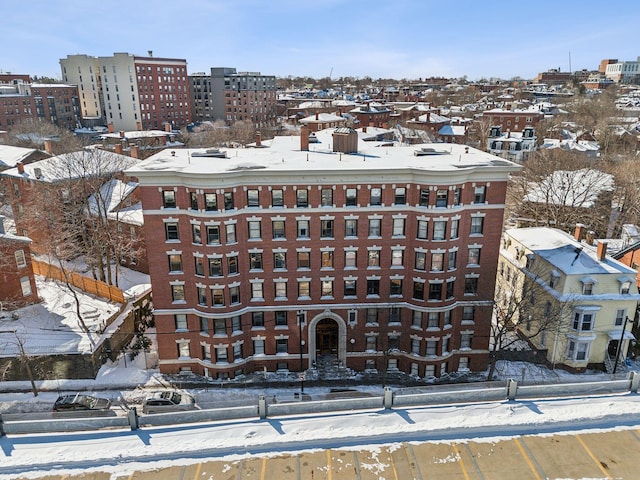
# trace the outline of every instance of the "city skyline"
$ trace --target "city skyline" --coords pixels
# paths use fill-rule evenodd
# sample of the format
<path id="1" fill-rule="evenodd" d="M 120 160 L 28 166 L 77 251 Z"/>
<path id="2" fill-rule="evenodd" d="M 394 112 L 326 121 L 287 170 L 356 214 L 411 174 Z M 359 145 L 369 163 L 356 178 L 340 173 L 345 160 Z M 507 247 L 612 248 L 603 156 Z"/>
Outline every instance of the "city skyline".
<path id="1" fill-rule="evenodd" d="M 565 71 L 597 68 L 601 59 L 635 60 L 639 56 L 633 32 L 640 16 L 632 1 L 616 1 L 613 8 L 601 9 L 595 1 L 582 2 L 579 8 L 569 2 L 540 1 L 532 8 L 531 4 L 499 1 L 489 5 L 466 1 L 451 4 L 429 0 L 399 0 L 395 2 L 324 0 L 304 4 L 287 0 L 275 2 L 245 0 L 241 4 L 211 0 L 186 0 L 177 4 L 165 0 L 129 2 L 117 1 L 87 5 L 73 0 L 54 2 L 35 0 L 28 9 L 13 3 L 4 6 L 0 41 L 6 47 L 0 62 L 0 71 L 61 78 L 59 59 L 76 53 L 102 57 L 121 51 L 146 57 L 151 50 L 156 57 L 186 58 L 189 73 L 208 71 L 211 66 L 230 66 L 242 71 L 254 71 L 279 76 L 403 78 L 413 79 L 433 76 L 479 78 L 532 78 L 540 72 L 555 68 Z"/>

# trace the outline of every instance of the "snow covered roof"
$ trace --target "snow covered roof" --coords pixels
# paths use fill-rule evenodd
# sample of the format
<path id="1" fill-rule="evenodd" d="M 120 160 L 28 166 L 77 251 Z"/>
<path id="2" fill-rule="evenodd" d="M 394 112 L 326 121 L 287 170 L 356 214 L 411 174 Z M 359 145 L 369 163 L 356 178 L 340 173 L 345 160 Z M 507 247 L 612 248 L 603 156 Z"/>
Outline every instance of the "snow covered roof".
<path id="1" fill-rule="evenodd" d="M 464 136 L 466 130 L 464 126 L 458 125 L 445 125 L 439 129 L 438 134 L 443 136 L 447 135 L 454 136 Z"/>
<path id="2" fill-rule="evenodd" d="M 558 229 L 543 227 L 532 227 L 530 228 L 520 228 L 508 229 L 505 233 L 548 262 L 566 275 L 626 274 L 635 276 L 636 271 L 607 255 L 603 261 L 598 261 L 596 249 L 592 246 L 579 242 L 573 237 L 567 233 Z"/>
<path id="3" fill-rule="evenodd" d="M 21 147 L 6 145 L 0 145 L 0 167 L 15 167 L 18 162 L 22 161 L 30 155 L 37 151 L 36 149 L 25 148 Z"/>
<path id="4" fill-rule="evenodd" d="M 344 122 L 345 120 L 344 118 L 338 115 L 331 113 L 318 113 L 304 118 L 298 121 L 299 123 L 304 124 L 314 123 L 319 122 L 317 123 L 336 122 Z"/>
<path id="5" fill-rule="evenodd" d="M 587 168 L 575 171 L 567 171 L 559 170 L 554 172 L 548 177 L 538 184 L 533 184 L 531 190 L 525 197 L 525 201 L 558 205 L 588 208 L 593 206 L 602 192 L 607 191 L 612 191 L 614 187 L 614 179 L 612 175 L 595 170 Z"/>
<path id="6" fill-rule="evenodd" d="M 599 152 L 599 143 L 594 141 L 579 140 L 577 141 L 571 138 L 562 140 L 551 138 L 545 138 L 543 144 L 539 147 L 542 149 L 550 149 L 559 148 L 575 152 Z"/>
<path id="7" fill-rule="evenodd" d="M 135 130 L 133 131 L 124 131 L 124 138 L 129 139 L 152 138 L 164 137 L 169 135 L 172 133 L 160 130 L 149 130 L 139 131 Z M 122 138 L 119 132 L 113 133 L 107 133 L 99 136 L 103 139 L 115 138 L 118 139 Z"/>
<path id="8" fill-rule="evenodd" d="M 106 209 L 106 214 L 107 218 L 125 223 L 137 225 L 143 225 L 143 220 L 142 207 L 140 202 L 130 206 L 119 208 L 125 199 L 138 187 L 138 183 L 134 182 L 125 183 L 117 179 L 113 179 L 105 183 L 101 188 L 98 195 L 91 195 L 89 199 L 89 208 L 92 214 L 97 214 L 101 209 Z M 103 204 L 99 206 L 99 202 Z"/>

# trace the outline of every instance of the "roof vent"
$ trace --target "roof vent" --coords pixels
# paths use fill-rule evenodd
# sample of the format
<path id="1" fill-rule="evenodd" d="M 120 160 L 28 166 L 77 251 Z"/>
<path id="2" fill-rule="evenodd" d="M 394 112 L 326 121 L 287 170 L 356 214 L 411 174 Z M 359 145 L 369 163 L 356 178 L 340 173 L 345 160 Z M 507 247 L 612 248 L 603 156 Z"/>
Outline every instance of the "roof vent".
<path id="1" fill-rule="evenodd" d="M 212 148 L 204 151 L 196 152 L 194 152 L 190 155 L 193 157 L 198 157 L 219 158 L 227 158 L 226 151 L 222 151 L 216 148 Z"/>
<path id="2" fill-rule="evenodd" d="M 414 151 L 414 155 L 417 156 L 423 156 L 436 155 L 447 154 L 450 152 L 444 151 L 438 151 L 431 147 L 422 147 L 421 149 L 417 150 Z"/>

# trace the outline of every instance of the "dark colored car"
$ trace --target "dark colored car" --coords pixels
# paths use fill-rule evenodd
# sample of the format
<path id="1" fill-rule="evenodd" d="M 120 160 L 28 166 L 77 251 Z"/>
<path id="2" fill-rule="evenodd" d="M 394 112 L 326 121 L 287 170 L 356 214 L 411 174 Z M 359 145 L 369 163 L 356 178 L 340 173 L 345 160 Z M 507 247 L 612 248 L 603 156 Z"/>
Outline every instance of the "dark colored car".
<path id="1" fill-rule="evenodd" d="M 111 404 L 109 399 L 95 397 L 88 395 L 78 393 L 74 395 L 65 395 L 58 397 L 54 405 L 53 410 L 59 412 L 63 411 L 94 410 L 105 410 L 110 408 Z"/>

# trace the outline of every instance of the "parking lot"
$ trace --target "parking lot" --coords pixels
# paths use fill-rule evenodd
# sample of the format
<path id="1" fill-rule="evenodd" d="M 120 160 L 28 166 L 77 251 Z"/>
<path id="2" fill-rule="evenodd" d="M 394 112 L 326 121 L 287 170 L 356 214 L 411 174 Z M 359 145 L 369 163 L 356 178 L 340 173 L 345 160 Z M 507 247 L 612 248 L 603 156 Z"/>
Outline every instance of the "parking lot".
<path id="1" fill-rule="evenodd" d="M 404 443 L 370 448 L 323 450 L 280 455 L 276 453 L 268 456 L 254 456 L 234 461 L 212 460 L 185 466 L 174 466 L 114 475 L 108 472 L 67 475 L 48 475 L 39 478 L 50 480 L 236 480 L 352 480 L 424 480 L 428 479 L 457 480 L 543 480 L 547 478 L 578 479 L 638 479 L 636 454 L 640 449 L 640 430 L 622 430 L 608 432 L 559 435 L 528 436 L 492 441 Z"/>

